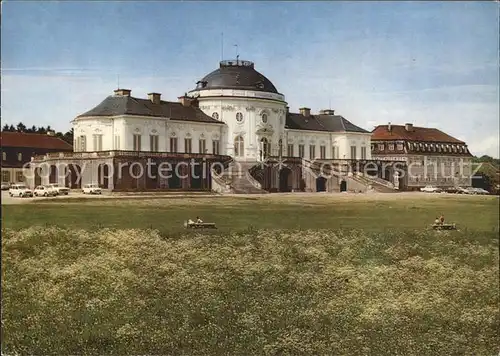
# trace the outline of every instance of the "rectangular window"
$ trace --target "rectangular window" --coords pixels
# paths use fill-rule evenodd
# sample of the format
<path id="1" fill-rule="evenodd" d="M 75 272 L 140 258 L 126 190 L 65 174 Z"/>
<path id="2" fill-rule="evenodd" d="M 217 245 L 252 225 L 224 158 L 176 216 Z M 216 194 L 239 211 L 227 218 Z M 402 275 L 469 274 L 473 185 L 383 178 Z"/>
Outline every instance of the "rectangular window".
<path id="1" fill-rule="evenodd" d="M 22 161 L 22 153 L 18 153 L 18 161 Z"/>
<path id="2" fill-rule="evenodd" d="M 79 147 L 81 152 L 85 152 L 87 150 L 86 145 L 86 136 L 84 135 L 82 135 L 78 138 L 80 138 L 80 143 Z"/>
<path id="3" fill-rule="evenodd" d="M 305 149 L 304 145 L 299 145 L 299 156 L 300 158 L 304 158 L 305 154 Z"/>
<path id="4" fill-rule="evenodd" d="M 8 182 L 6 183 L 10 182 L 10 172 L 5 170 L 2 170 L 2 182 Z"/>
<path id="5" fill-rule="evenodd" d="M 292 144 L 288 144 L 287 149 L 287 156 L 289 157 L 293 157 L 294 155 L 294 145 Z"/>
<path id="6" fill-rule="evenodd" d="M 133 151 L 140 151 L 141 149 L 141 135 L 139 134 L 134 134 L 133 137 Z"/>
<path id="7" fill-rule="evenodd" d="M 366 155 L 366 149 L 367 151 L 366 147 L 361 147 L 361 159 L 365 159 L 367 158 Z"/>
<path id="8" fill-rule="evenodd" d="M 171 137 L 170 140 L 170 152 L 177 152 L 178 150 L 178 139 L 175 137 Z"/>
<path id="9" fill-rule="evenodd" d="M 150 135 L 150 151 L 153 152 L 157 152 L 159 151 L 158 146 L 159 148 L 159 136 L 157 135 Z"/>
<path id="10" fill-rule="evenodd" d="M 351 154 L 350 159 L 356 159 L 357 157 L 356 146 L 351 146 Z"/>
<path id="11" fill-rule="evenodd" d="M 320 146 L 320 157 L 321 159 L 325 159 L 326 157 L 326 146 Z"/>
<path id="12" fill-rule="evenodd" d="M 199 142 L 199 152 L 200 154 L 204 154 L 206 151 L 206 140 L 204 139 L 200 139 Z"/>
<path id="13" fill-rule="evenodd" d="M 391 151 L 395 150 L 394 149 L 394 144 L 388 144 L 388 149 Z"/>
<path id="14" fill-rule="evenodd" d="M 385 147 L 384 148 L 384 144 L 378 144 L 378 150 L 380 151 L 384 151 Z"/>
<path id="15" fill-rule="evenodd" d="M 192 151 L 192 139 L 188 138 L 185 138 L 184 143 L 184 152 L 187 153 L 191 153 Z"/>
<path id="16" fill-rule="evenodd" d="M 98 134 L 94 134 L 93 137 L 93 147 L 94 151 L 102 151 L 102 135 Z"/>
<path id="17" fill-rule="evenodd" d="M 338 159 L 339 157 L 339 151 L 340 153 L 338 146 L 332 146 L 332 159 Z"/>
<path id="18" fill-rule="evenodd" d="M 212 151 L 214 155 L 218 155 L 219 153 L 219 141 L 217 140 L 213 140 L 212 143 Z"/>
<path id="19" fill-rule="evenodd" d="M 119 135 L 115 135 L 115 145 L 114 149 L 117 150 L 121 149 L 120 148 L 120 137 Z"/>
<path id="20" fill-rule="evenodd" d="M 24 182 L 24 176 L 22 171 L 17 171 L 16 174 L 16 182 L 20 182 L 18 183 Z"/>
<path id="21" fill-rule="evenodd" d="M 403 149 L 403 145 L 404 144 L 401 143 L 397 144 L 397 149 L 398 151 L 402 151 Z"/>
<path id="22" fill-rule="evenodd" d="M 315 147 L 314 145 L 310 145 L 309 151 L 310 155 L 310 160 L 314 160 L 316 155 L 315 152 Z"/>

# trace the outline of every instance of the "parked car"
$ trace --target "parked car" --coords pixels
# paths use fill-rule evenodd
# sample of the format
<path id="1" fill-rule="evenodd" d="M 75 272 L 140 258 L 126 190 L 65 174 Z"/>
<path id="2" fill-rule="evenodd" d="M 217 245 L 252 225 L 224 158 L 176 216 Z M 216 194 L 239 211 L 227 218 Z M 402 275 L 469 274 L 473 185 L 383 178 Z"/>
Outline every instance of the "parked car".
<path id="1" fill-rule="evenodd" d="M 47 185 L 51 187 L 51 188 L 57 192 L 57 194 L 62 195 L 68 195 L 70 190 L 69 188 L 65 187 L 55 183 L 52 183 Z"/>
<path id="2" fill-rule="evenodd" d="M 46 186 L 42 185 L 38 186 L 37 186 L 34 191 L 34 196 L 42 196 L 46 197 L 50 196 L 54 196 L 58 195 L 57 191 L 51 187 L 47 185 Z"/>
<path id="3" fill-rule="evenodd" d="M 448 187 L 443 190 L 447 193 L 456 194 L 460 193 L 459 192 L 459 187 Z"/>
<path id="4" fill-rule="evenodd" d="M 16 196 L 21 197 L 33 197 L 33 193 L 26 185 L 22 184 L 13 184 L 9 189 L 9 195 L 12 197 Z"/>
<path id="5" fill-rule="evenodd" d="M 10 183 L 2 183 L 1 186 L 1 190 L 9 190 L 11 185 Z"/>
<path id="6" fill-rule="evenodd" d="M 96 184 L 85 184 L 82 189 L 83 194 L 102 194 L 102 191 L 100 187 Z"/>
<path id="7" fill-rule="evenodd" d="M 472 188 L 468 188 L 470 194 L 474 194 L 483 195 L 489 194 L 489 192 L 488 191 L 481 188 L 476 188 L 470 187 Z"/>
<path id="8" fill-rule="evenodd" d="M 457 187 L 457 193 L 460 194 L 468 194 L 468 192 L 467 188 L 461 187 Z"/>
<path id="9" fill-rule="evenodd" d="M 420 191 L 424 192 L 433 193 L 437 193 L 442 192 L 442 189 L 429 185 L 420 189 Z"/>

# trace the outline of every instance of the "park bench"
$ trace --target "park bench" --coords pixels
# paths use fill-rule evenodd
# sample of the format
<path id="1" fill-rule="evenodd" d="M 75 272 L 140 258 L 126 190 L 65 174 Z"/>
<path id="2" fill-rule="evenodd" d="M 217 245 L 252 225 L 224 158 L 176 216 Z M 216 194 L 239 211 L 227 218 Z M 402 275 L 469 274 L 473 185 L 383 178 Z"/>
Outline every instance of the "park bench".
<path id="1" fill-rule="evenodd" d="M 183 223 L 185 228 L 198 229 L 217 229 L 216 224 L 214 223 L 188 223 L 187 221 Z"/>
<path id="2" fill-rule="evenodd" d="M 434 230 L 456 230 L 456 225 L 454 224 L 433 224 L 432 226 Z"/>

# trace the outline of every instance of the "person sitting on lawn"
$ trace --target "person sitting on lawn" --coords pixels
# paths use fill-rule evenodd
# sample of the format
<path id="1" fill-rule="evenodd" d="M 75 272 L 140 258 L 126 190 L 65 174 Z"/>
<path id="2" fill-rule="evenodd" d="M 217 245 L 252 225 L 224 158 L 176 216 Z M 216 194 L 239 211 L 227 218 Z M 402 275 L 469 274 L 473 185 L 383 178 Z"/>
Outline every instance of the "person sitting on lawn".
<path id="1" fill-rule="evenodd" d="M 439 225 L 440 223 L 440 221 L 438 217 L 436 217 L 435 221 L 435 225 Z"/>
<path id="2" fill-rule="evenodd" d="M 444 217 L 441 213 L 440 219 L 439 217 L 440 223 L 442 226 L 444 223 Z"/>
<path id="3" fill-rule="evenodd" d="M 190 225 L 196 224 L 195 223 L 193 220 L 189 219 L 188 220 L 187 224 Z"/>
<path id="4" fill-rule="evenodd" d="M 201 224 L 199 223 L 203 223 L 204 222 L 200 219 L 201 218 L 197 216 L 196 219 L 196 223 Z"/>

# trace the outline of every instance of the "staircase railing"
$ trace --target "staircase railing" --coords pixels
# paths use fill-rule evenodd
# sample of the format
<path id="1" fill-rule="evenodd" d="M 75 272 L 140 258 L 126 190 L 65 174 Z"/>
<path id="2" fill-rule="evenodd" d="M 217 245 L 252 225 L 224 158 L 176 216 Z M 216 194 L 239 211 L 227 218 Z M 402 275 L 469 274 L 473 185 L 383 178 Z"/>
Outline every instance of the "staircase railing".
<path id="1" fill-rule="evenodd" d="M 262 189 L 262 184 L 254 178 L 250 172 L 250 170 L 247 170 L 245 174 L 246 174 L 246 178 L 252 185 L 258 189 Z"/>
<path id="2" fill-rule="evenodd" d="M 390 189 L 395 189 L 395 188 L 394 184 L 390 182 L 379 177 L 372 177 L 368 175 L 365 175 L 361 173 L 357 173 L 359 174 L 357 175 L 362 177 L 369 182 L 373 184 L 373 183 L 384 186 Z"/>
<path id="3" fill-rule="evenodd" d="M 229 193 L 231 192 L 231 188 L 227 180 L 217 174 L 217 173 L 213 168 L 212 170 L 212 175 L 211 173 L 212 181 L 212 190 L 216 192 L 223 193 Z"/>

